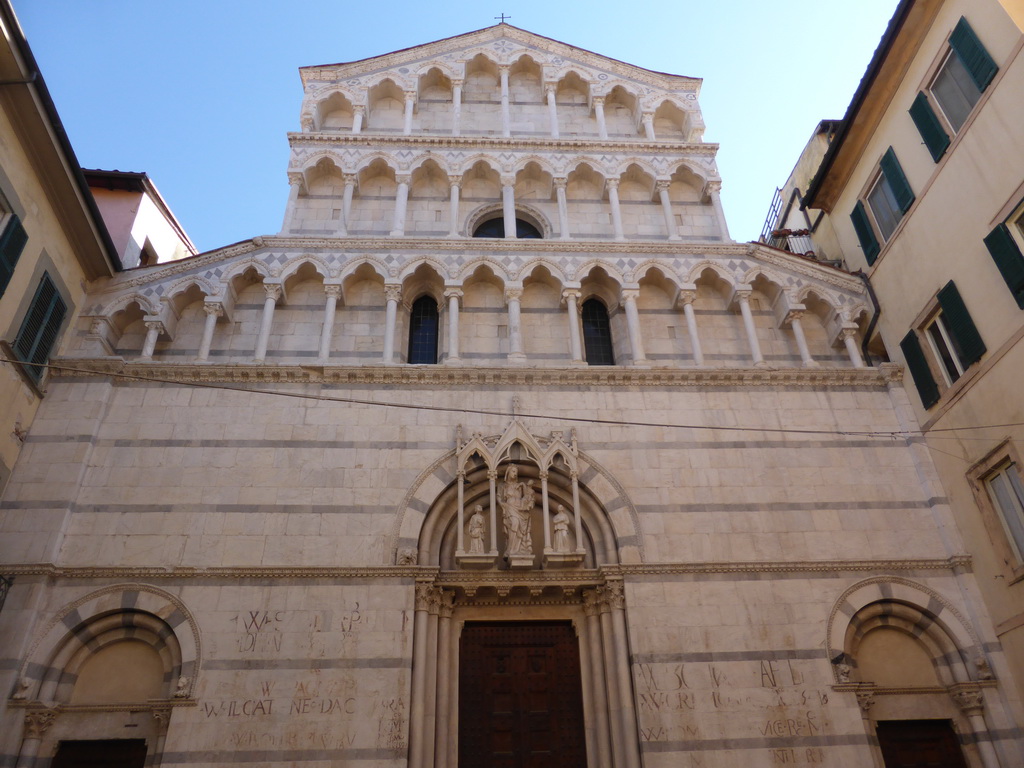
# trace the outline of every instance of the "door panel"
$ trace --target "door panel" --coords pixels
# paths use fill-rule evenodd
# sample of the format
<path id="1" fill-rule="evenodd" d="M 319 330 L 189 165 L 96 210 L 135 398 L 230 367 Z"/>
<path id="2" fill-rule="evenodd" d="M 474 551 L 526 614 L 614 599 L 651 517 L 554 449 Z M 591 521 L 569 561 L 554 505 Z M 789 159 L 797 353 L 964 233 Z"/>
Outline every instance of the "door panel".
<path id="1" fill-rule="evenodd" d="M 880 721 L 877 725 L 877 735 L 886 768 L 967 768 L 959 743 L 950 720 L 917 720 L 913 721 Z"/>
<path id="2" fill-rule="evenodd" d="M 146 744 L 144 739 L 132 739 L 128 740 L 99 740 L 61 741 L 56 755 L 51 764 L 51 768 L 144 768 L 146 753 Z"/>
<path id="3" fill-rule="evenodd" d="M 460 642 L 459 721 L 459 768 L 586 768 L 578 640 L 570 622 L 480 622 L 465 624 Z"/>

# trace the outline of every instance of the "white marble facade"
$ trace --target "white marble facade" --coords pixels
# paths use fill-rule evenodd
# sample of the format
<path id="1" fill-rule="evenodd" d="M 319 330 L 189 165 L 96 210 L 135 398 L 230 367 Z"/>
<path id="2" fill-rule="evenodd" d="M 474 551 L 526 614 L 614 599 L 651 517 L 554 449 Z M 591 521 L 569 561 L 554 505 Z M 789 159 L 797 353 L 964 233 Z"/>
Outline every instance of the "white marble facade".
<path id="1" fill-rule="evenodd" d="M 808 764 L 852 768 L 877 762 L 877 722 L 931 718 L 950 720 L 971 767 L 1014 766 L 1019 705 L 1003 682 L 1008 673 L 927 453 L 908 433 L 916 428 L 896 366 L 862 358 L 860 339 L 872 306 L 858 278 L 802 257 L 730 239 L 718 197 L 715 145 L 703 142 L 698 80 L 651 72 L 502 25 L 360 62 L 303 69 L 302 131 L 290 134 L 289 195 L 282 231 L 163 266 L 132 270 L 93 286 L 1 503 L 0 572 L 14 578 L 0 617 L 2 635 L 0 765 L 47 765 L 63 741 L 145 739 L 148 765 L 217 766 L 233 764 L 437 768 L 472 762 L 460 753 L 460 638 L 467 624 L 565 622 L 579 647 L 580 752 L 592 768 Z M 436 356 L 410 363 L 409 338 L 424 298 L 436 312 Z M 611 360 L 595 359 L 594 301 L 607 320 Z M 482 224 L 515 232 L 517 219 L 541 237 L 473 237 Z"/>

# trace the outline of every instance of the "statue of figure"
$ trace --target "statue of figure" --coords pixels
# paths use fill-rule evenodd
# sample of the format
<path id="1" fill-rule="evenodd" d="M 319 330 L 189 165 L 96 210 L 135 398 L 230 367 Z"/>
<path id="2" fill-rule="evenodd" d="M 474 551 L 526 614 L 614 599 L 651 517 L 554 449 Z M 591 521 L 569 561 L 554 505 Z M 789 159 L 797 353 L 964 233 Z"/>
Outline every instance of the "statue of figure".
<path id="1" fill-rule="evenodd" d="M 184 676 L 180 676 L 177 682 L 176 689 L 174 693 L 174 698 L 185 698 L 188 694 L 188 688 L 190 681 L 188 677 Z"/>
<path id="2" fill-rule="evenodd" d="M 468 554 L 484 554 L 485 521 L 482 512 L 483 507 L 477 503 L 473 508 L 468 524 L 469 545 Z"/>
<path id="3" fill-rule="evenodd" d="M 569 534 L 570 518 L 564 506 L 560 504 L 557 508 L 556 513 L 552 519 L 553 529 L 553 547 L 555 552 L 560 553 L 570 552 Z"/>
<path id="4" fill-rule="evenodd" d="M 505 480 L 499 491 L 499 499 L 502 509 L 504 530 L 507 541 L 505 557 L 516 555 L 532 555 L 531 514 L 536 502 L 532 483 L 518 481 L 518 470 L 515 464 L 508 466 L 505 475 Z"/>
<path id="5" fill-rule="evenodd" d="M 852 670 L 851 666 L 841 662 L 837 667 L 838 678 L 840 683 L 847 683 L 851 682 L 851 678 Z"/>

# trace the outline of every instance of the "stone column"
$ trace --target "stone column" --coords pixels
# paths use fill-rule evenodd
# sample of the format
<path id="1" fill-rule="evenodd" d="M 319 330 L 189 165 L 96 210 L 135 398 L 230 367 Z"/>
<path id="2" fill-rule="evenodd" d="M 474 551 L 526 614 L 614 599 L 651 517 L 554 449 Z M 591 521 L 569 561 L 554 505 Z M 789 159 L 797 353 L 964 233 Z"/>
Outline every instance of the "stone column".
<path id="1" fill-rule="evenodd" d="M 578 470 L 574 469 L 570 471 L 571 480 L 573 505 L 574 515 L 574 526 L 576 538 L 576 554 L 585 554 L 585 548 L 583 544 L 580 505 L 578 474 Z"/>
<path id="2" fill-rule="evenodd" d="M 269 339 L 276 303 L 281 298 L 283 291 L 283 286 L 279 283 L 264 283 L 264 289 L 266 295 L 254 357 L 256 362 L 263 362 L 266 357 Z"/>
<path id="3" fill-rule="evenodd" d="M 633 695 L 625 614 L 624 586 L 622 581 L 608 581 L 606 595 L 611 615 L 612 632 L 616 662 L 614 666 L 620 701 L 620 715 L 622 722 L 625 762 L 620 764 L 630 768 L 640 768 L 641 765 Z"/>
<path id="4" fill-rule="evenodd" d="M 953 690 L 951 696 L 966 717 L 976 738 L 977 747 L 984 768 L 1000 768 L 1000 762 L 992 744 L 988 737 L 988 729 L 983 715 L 984 703 L 983 694 L 980 689 L 961 684 L 958 690 Z"/>
<path id="5" fill-rule="evenodd" d="M 696 297 L 696 290 L 681 290 L 676 304 L 682 304 L 685 317 L 695 365 L 701 368 L 704 364 L 704 360 L 700 342 L 693 304 Z"/>
<path id="6" fill-rule="evenodd" d="M 53 723 L 59 713 L 54 709 L 30 709 L 25 713 L 23 738 L 17 759 L 16 768 L 33 768 L 36 763 L 44 733 Z"/>
<path id="7" fill-rule="evenodd" d="M 400 285 L 385 285 L 386 311 L 383 350 L 383 364 L 394 364 L 394 347 L 398 304 L 401 299 L 402 290 Z"/>
<path id="8" fill-rule="evenodd" d="M 397 237 L 404 236 L 405 224 L 409 190 L 411 179 L 411 175 L 401 175 L 395 177 L 398 184 L 395 204 L 393 226 L 390 236 Z"/>
<path id="9" fill-rule="evenodd" d="M 151 713 L 156 725 L 156 735 L 152 749 L 153 759 L 152 766 L 158 768 L 163 754 L 169 724 L 173 711 L 172 707 L 164 709 L 155 710 Z"/>
<path id="10" fill-rule="evenodd" d="M 644 129 L 646 139 L 653 141 L 656 140 L 654 125 L 654 114 L 650 112 L 642 112 L 642 122 Z"/>
<path id="11" fill-rule="evenodd" d="M 501 176 L 502 190 L 503 214 L 503 220 L 505 232 L 504 237 L 507 239 L 516 239 L 516 223 L 514 191 L 515 176 Z"/>
<path id="12" fill-rule="evenodd" d="M 450 697 L 452 686 L 449 679 L 453 673 L 450 665 L 451 655 L 448 649 L 452 642 L 451 630 L 454 596 L 454 592 L 442 589 L 438 609 L 437 675 L 436 698 L 435 747 L 433 768 L 449 768 L 448 760 L 449 752 L 449 724 L 451 720 L 451 704 Z"/>
<path id="13" fill-rule="evenodd" d="M 616 670 L 617 664 L 612 622 L 606 586 L 598 589 L 601 632 L 606 687 L 608 702 L 608 715 L 613 756 L 612 764 L 618 768 L 626 765 L 625 735 L 622 726 L 623 722 L 619 680 Z"/>
<path id="14" fill-rule="evenodd" d="M 318 362 L 323 364 L 328 362 L 330 355 L 330 347 L 338 300 L 341 296 L 342 286 L 338 284 L 324 286 L 326 298 L 318 358 Z"/>
<path id="15" fill-rule="evenodd" d="M 365 105 L 353 105 L 353 116 L 352 133 L 357 134 L 361 133 L 365 111 Z"/>
<path id="16" fill-rule="evenodd" d="M 578 364 L 583 362 L 577 302 L 579 301 L 580 294 L 578 290 L 569 289 L 562 292 L 562 299 L 565 303 L 567 308 L 567 317 L 569 325 L 569 330 L 571 361 Z"/>
<path id="17" fill-rule="evenodd" d="M 526 361 L 526 356 L 523 349 L 521 326 L 521 298 L 523 290 L 520 285 L 510 285 L 505 288 L 505 297 L 508 307 L 508 319 L 509 349 L 508 360 L 512 363 L 522 363 Z"/>
<path id="18" fill-rule="evenodd" d="M 449 187 L 450 191 L 449 198 L 449 238 L 459 238 L 459 194 L 462 189 L 462 179 L 457 179 L 454 181 L 449 181 Z"/>
<path id="19" fill-rule="evenodd" d="M 595 722 L 595 739 L 597 750 L 595 765 L 599 768 L 612 768 L 610 761 L 611 753 L 609 718 L 609 710 L 605 684 L 604 663 L 605 658 L 601 640 L 600 612 L 601 612 L 599 597 L 596 589 L 583 590 L 583 607 L 586 618 L 588 650 L 591 662 L 589 672 L 592 681 L 591 688 L 593 692 L 593 710 Z"/>
<path id="20" fill-rule="evenodd" d="M 203 333 L 197 357 L 198 361 L 204 361 L 208 360 L 217 321 L 224 314 L 223 305 L 219 302 L 204 302 L 204 310 L 206 317 Z"/>
<path id="21" fill-rule="evenodd" d="M 409 733 L 410 742 L 409 753 L 409 768 L 426 768 L 426 714 L 432 703 L 427 697 L 428 633 L 431 606 L 436 599 L 436 588 L 428 581 L 418 581 L 415 586 L 414 643 L 411 702 L 410 706 L 411 718 Z"/>
<path id="22" fill-rule="evenodd" d="M 453 103 L 452 126 L 452 136 L 461 136 L 461 112 L 462 92 L 463 80 L 452 80 L 453 90 Z"/>
<path id="23" fill-rule="evenodd" d="M 155 319 L 147 319 L 144 323 L 147 330 L 146 335 L 140 356 L 140 360 L 151 360 L 155 351 L 155 345 L 160 334 L 164 332 L 164 326 L 162 321 Z"/>
<path id="24" fill-rule="evenodd" d="M 464 544 L 464 497 L 465 473 L 464 469 L 460 468 L 457 474 L 457 539 L 456 554 L 461 555 L 465 553 Z"/>
<path id="25" fill-rule="evenodd" d="M 404 118 L 403 135 L 412 135 L 413 116 L 415 105 L 416 91 L 405 91 Z"/>
<path id="26" fill-rule="evenodd" d="M 459 304 L 464 292 L 459 288 L 447 288 L 443 294 L 448 301 L 449 315 L 449 348 L 446 363 L 452 364 L 456 364 L 461 362 L 459 354 Z"/>
<path id="27" fill-rule="evenodd" d="M 608 137 L 604 111 L 604 104 L 605 98 L 603 97 L 594 97 L 592 101 L 598 126 L 598 134 L 600 139 L 607 139 Z"/>
<path id="28" fill-rule="evenodd" d="M 637 304 L 637 299 L 639 295 L 639 287 L 635 288 L 624 288 L 620 291 L 625 307 L 628 334 L 633 358 L 632 365 L 645 365 L 647 362 L 643 348 L 639 314 Z"/>
<path id="29" fill-rule="evenodd" d="M 744 289 L 736 289 L 735 298 L 739 305 L 744 326 L 751 352 L 753 364 L 757 367 L 762 367 L 766 365 L 758 342 L 756 327 L 749 304 L 751 289 L 748 287 Z"/>
<path id="30" fill-rule="evenodd" d="M 487 474 L 489 485 L 489 522 L 490 544 L 490 554 L 496 556 L 497 554 L 497 514 L 496 489 L 497 469 L 488 469 Z"/>
<path id="31" fill-rule="evenodd" d="M 659 196 L 665 221 L 667 234 L 670 241 L 677 241 L 681 239 L 676 224 L 670 198 L 669 192 L 671 180 L 658 180 L 656 183 Z"/>
<path id="32" fill-rule="evenodd" d="M 510 67 L 506 65 L 499 66 L 501 89 L 501 109 L 502 135 L 506 137 L 511 136 L 511 125 L 509 99 L 509 71 Z"/>
<path id="33" fill-rule="evenodd" d="M 560 239 L 571 239 L 568 216 L 566 191 L 567 187 L 567 178 L 559 178 L 555 177 L 553 181 L 556 193 L 558 208 Z"/>
<path id="34" fill-rule="evenodd" d="M 557 85 L 554 83 L 546 83 L 545 88 L 549 114 L 550 128 L 550 134 L 552 138 L 559 138 L 559 133 L 557 109 L 556 96 L 556 89 Z"/>
<path id="35" fill-rule="evenodd" d="M 617 190 L 619 183 L 619 179 L 607 179 L 606 182 L 611 212 L 614 236 L 614 240 L 625 240 L 622 222 L 619 198 Z"/>
<path id="36" fill-rule="evenodd" d="M 351 173 L 343 174 L 344 186 L 342 205 L 342 217 L 341 226 L 338 232 L 339 236 L 348 236 L 348 228 L 351 224 L 351 211 L 354 192 L 357 182 L 357 174 Z"/>
<path id="37" fill-rule="evenodd" d="M 282 225 L 282 233 L 287 234 L 291 229 L 293 225 L 297 206 L 297 201 L 303 185 L 303 175 L 300 173 L 288 173 L 289 188 L 289 192 L 284 219 Z"/>
<path id="38" fill-rule="evenodd" d="M 547 470 L 543 470 L 539 473 L 541 480 L 542 514 L 543 517 L 544 553 L 548 554 L 552 552 L 551 539 L 551 524 L 549 512 L 548 485 L 548 480 L 549 474 Z"/>
<path id="39" fill-rule="evenodd" d="M 840 332 L 840 336 L 843 342 L 848 355 L 855 369 L 864 367 L 864 362 L 858 346 L 856 342 L 856 336 L 857 332 L 855 328 L 843 328 Z"/>
<path id="40" fill-rule="evenodd" d="M 719 223 L 720 234 L 723 241 L 728 242 L 732 241 L 728 228 L 725 215 L 720 196 L 721 185 L 721 181 L 713 181 L 707 183 L 706 188 L 707 193 L 711 201 Z"/>
<path id="41" fill-rule="evenodd" d="M 817 367 L 818 364 L 813 360 L 808 347 L 802 326 L 801 318 L 804 312 L 796 310 L 791 310 L 787 315 L 787 319 L 793 332 L 803 367 Z"/>

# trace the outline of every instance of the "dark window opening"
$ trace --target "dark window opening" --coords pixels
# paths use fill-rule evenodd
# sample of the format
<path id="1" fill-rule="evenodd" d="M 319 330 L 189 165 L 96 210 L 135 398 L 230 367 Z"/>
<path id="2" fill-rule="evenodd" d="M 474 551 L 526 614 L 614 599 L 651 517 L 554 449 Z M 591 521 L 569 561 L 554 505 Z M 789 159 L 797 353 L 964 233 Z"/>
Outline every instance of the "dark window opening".
<path id="1" fill-rule="evenodd" d="M 439 320 L 437 304 L 431 296 L 423 295 L 413 303 L 411 311 L 409 333 L 409 343 L 407 359 L 408 364 L 436 364 L 438 355 L 438 340 Z"/>
<path id="2" fill-rule="evenodd" d="M 589 299 L 583 303 L 581 312 L 584 343 L 586 360 L 589 365 L 614 365 L 614 359 L 610 324 L 607 310 L 604 304 L 596 299 Z"/>
<path id="3" fill-rule="evenodd" d="M 483 222 L 474 230 L 473 237 L 480 238 L 505 238 L 504 218 L 499 216 Z M 516 238 L 521 239 L 542 239 L 542 234 L 534 225 L 524 220 L 516 218 Z"/>

